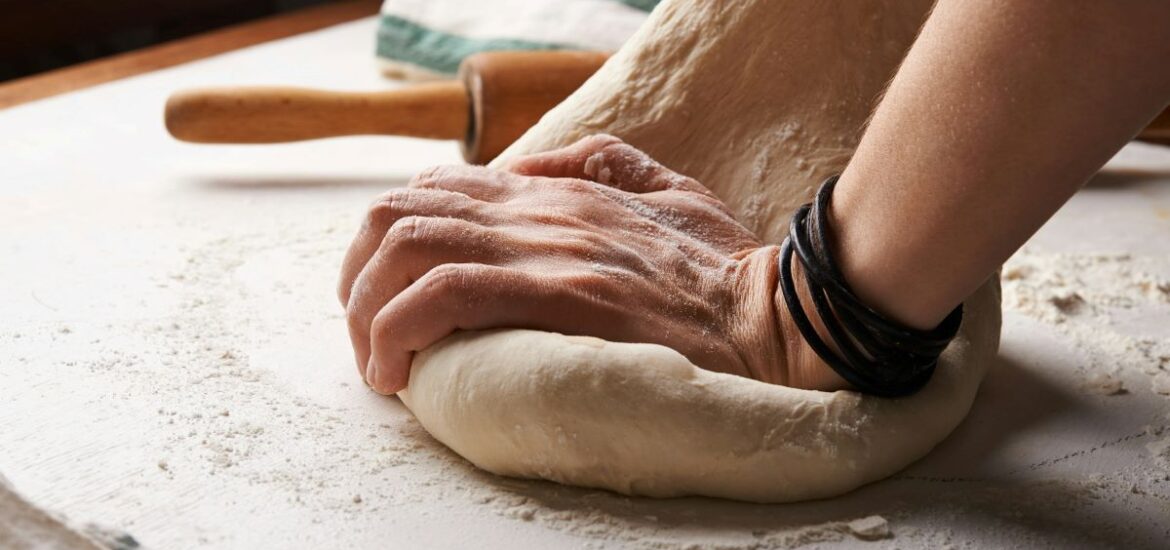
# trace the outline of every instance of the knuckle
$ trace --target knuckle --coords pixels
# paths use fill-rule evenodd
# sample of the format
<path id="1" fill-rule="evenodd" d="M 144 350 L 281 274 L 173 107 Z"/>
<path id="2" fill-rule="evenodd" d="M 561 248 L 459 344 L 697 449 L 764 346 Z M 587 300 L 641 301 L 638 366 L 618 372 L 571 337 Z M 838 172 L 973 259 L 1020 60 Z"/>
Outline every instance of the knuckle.
<path id="1" fill-rule="evenodd" d="M 566 230 L 559 230 L 555 236 L 555 242 L 557 247 L 572 254 L 578 258 L 585 258 L 604 257 L 613 246 L 610 235 L 594 230 L 570 228 Z M 568 221 L 573 223 L 578 222 L 577 218 L 565 217 Z"/>
<path id="2" fill-rule="evenodd" d="M 346 317 L 347 325 L 351 332 L 362 333 L 369 329 L 367 321 L 362 314 L 364 300 L 355 295 L 354 299 L 350 300 L 346 307 Z"/>
<path id="3" fill-rule="evenodd" d="M 443 264 L 433 268 L 429 271 L 414 284 L 420 285 L 420 290 L 427 293 L 444 294 L 463 289 L 469 284 L 469 280 L 472 276 L 472 270 L 467 267 L 456 264 Z"/>
<path id="4" fill-rule="evenodd" d="M 556 244 L 558 248 L 575 256 L 585 258 L 598 248 L 593 241 L 585 237 L 574 235 L 569 235 L 560 238 Z"/>
<path id="5" fill-rule="evenodd" d="M 426 168 L 413 177 L 408 184 L 409 187 L 417 188 L 426 187 L 431 187 L 437 184 L 450 179 L 453 175 L 457 173 L 460 167 L 447 165 L 440 165 Z"/>
<path id="6" fill-rule="evenodd" d="M 380 313 L 373 318 L 369 329 L 371 342 L 371 346 L 388 345 L 393 345 L 394 341 L 393 334 L 394 324 L 391 316 Z"/>
<path id="7" fill-rule="evenodd" d="M 590 271 L 570 276 L 565 282 L 570 287 L 581 290 L 591 292 L 596 292 L 607 287 L 610 281 L 610 271 L 616 271 L 617 268 L 606 266 L 595 266 Z"/>
<path id="8" fill-rule="evenodd" d="M 382 195 L 369 206 L 367 213 L 367 224 L 371 226 L 383 226 L 388 225 L 401 215 L 403 209 L 408 200 L 410 193 L 409 189 L 400 188 L 388 191 Z"/>
<path id="9" fill-rule="evenodd" d="M 387 232 L 383 242 L 383 247 L 390 247 L 398 249 L 410 247 L 417 245 L 423 245 L 434 237 L 436 232 L 431 219 L 419 216 L 405 216 L 394 222 Z"/>
<path id="10" fill-rule="evenodd" d="M 600 266 L 592 266 L 590 269 L 583 271 L 558 277 L 547 290 L 548 297 L 571 302 L 577 302 L 582 300 L 598 302 L 605 302 L 607 297 L 612 297 L 612 279 L 621 278 L 617 273 L 611 273 L 612 268 Z"/>

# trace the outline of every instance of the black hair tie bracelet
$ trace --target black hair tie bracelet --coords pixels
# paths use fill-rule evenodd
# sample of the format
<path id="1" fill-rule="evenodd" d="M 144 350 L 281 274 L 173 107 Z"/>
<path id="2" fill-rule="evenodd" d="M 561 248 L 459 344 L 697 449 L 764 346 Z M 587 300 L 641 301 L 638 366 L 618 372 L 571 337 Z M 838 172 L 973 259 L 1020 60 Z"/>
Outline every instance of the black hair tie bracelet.
<path id="1" fill-rule="evenodd" d="M 795 323 L 805 340 L 821 359 L 856 389 L 864 393 L 886 397 L 911 395 L 925 385 L 932 375 L 940 355 L 956 334 L 962 320 L 962 305 L 958 306 L 934 329 L 927 331 L 917 330 L 887 318 L 861 302 L 845 281 L 828 247 L 828 230 L 827 213 L 832 192 L 839 176 L 833 176 L 824 182 L 817 193 L 814 202 L 800 207 L 791 220 L 789 235 L 782 244 L 779 259 L 781 291 Z M 815 330 L 799 298 L 792 275 L 791 262 L 794 252 L 804 269 L 806 283 L 816 312 L 840 353 L 836 355 Z"/>

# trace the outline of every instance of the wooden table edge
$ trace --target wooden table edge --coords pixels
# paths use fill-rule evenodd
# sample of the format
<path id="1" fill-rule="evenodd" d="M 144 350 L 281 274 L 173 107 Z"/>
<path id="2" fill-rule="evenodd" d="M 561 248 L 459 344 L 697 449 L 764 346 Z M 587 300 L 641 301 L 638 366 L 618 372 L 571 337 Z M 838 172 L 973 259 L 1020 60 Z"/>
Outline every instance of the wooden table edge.
<path id="1" fill-rule="evenodd" d="M 175 40 L 124 53 L 5 82 L 0 84 L 0 109 L 6 108 L 181 64 L 257 44 L 308 32 L 374 15 L 379 12 L 380 0 L 347 0 L 310 7 Z"/>

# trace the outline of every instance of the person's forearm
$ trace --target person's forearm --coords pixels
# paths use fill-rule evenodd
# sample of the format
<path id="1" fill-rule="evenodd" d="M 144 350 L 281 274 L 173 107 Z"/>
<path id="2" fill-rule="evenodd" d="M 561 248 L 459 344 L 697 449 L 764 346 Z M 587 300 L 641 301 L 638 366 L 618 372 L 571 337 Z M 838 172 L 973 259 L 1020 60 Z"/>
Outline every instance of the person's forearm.
<path id="1" fill-rule="evenodd" d="M 885 313 L 919 328 L 932 327 L 974 290 L 1069 198 L 1089 177 L 1166 105 L 1170 95 L 1170 34 L 1170 2 L 1155 0 L 1112 2 L 1054 0 L 940 1 L 888 90 L 834 193 L 831 214 L 839 260 L 847 280 L 863 300 Z"/>

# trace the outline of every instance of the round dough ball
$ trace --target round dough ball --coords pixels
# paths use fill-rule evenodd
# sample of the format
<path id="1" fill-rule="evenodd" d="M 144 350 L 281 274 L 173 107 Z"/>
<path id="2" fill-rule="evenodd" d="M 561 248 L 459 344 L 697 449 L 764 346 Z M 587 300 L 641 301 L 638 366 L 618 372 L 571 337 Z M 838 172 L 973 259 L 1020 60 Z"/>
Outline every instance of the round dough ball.
<path id="1" fill-rule="evenodd" d="M 607 489 L 626 494 L 659 497 L 702 495 L 760 502 L 784 502 L 833 496 L 888 476 L 923 456 L 949 434 L 966 414 L 997 347 L 1000 323 L 998 283 L 991 280 L 968 302 L 961 332 L 944 354 L 932 380 L 918 394 L 900 399 L 877 398 L 846 391 L 826 392 L 800 390 L 703 370 L 670 348 L 648 344 L 613 343 L 598 339 L 526 330 L 502 330 L 457 333 L 418 354 L 412 367 L 409 388 L 398 395 L 433 436 L 479 467 L 496 474 Z"/>

